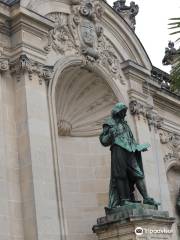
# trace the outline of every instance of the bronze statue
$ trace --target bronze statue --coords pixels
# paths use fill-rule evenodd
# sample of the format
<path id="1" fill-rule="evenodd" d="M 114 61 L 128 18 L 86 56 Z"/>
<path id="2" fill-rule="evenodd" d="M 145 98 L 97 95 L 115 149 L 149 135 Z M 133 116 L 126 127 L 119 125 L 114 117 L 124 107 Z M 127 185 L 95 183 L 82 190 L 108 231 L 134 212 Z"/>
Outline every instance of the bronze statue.
<path id="1" fill-rule="evenodd" d="M 125 119 L 127 108 L 123 103 L 119 102 L 114 107 L 112 111 L 111 117 L 106 120 L 103 125 L 103 131 L 100 136 L 100 141 L 102 145 L 106 147 L 110 145 L 111 155 L 111 175 L 109 195 L 109 208 L 112 208 L 129 203 L 130 202 L 135 202 L 134 191 L 134 184 L 141 194 L 143 198 L 143 203 L 146 204 L 157 205 L 153 198 L 151 198 L 148 196 L 144 180 L 144 173 L 142 164 L 141 153 L 143 151 L 147 151 L 149 144 L 145 144 L 141 145 L 137 143 L 133 136 L 132 132 Z"/>

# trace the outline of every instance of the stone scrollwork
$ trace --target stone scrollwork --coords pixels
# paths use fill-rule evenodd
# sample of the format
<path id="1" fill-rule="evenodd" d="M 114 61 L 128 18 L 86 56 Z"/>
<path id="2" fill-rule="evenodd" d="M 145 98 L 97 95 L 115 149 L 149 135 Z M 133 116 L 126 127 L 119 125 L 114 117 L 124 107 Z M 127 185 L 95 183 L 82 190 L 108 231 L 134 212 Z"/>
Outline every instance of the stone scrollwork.
<path id="1" fill-rule="evenodd" d="M 10 64 L 10 69 L 12 74 L 16 74 L 17 76 L 17 80 L 19 81 L 21 76 L 26 73 L 28 74 L 29 80 L 32 80 L 33 74 L 37 74 L 37 77 L 38 75 L 40 86 L 44 80 L 47 86 L 52 76 L 53 68 L 52 66 L 45 66 L 42 64 L 35 61 L 31 60 L 24 54 L 23 54 L 15 61 L 11 63 Z"/>
<path id="2" fill-rule="evenodd" d="M 9 63 L 7 59 L 0 58 L 0 73 L 3 72 L 7 71 L 9 68 Z"/>
<path id="3" fill-rule="evenodd" d="M 154 110 L 152 106 L 145 105 L 142 103 L 136 100 L 132 100 L 129 105 L 130 111 L 132 115 L 137 115 L 139 120 L 141 115 L 146 120 L 147 120 L 149 127 L 149 128 L 151 131 L 153 126 L 155 131 L 156 131 L 162 127 L 163 123 L 163 118 L 159 116 L 157 112 Z"/>
<path id="4" fill-rule="evenodd" d="M 64 54 L 70 52 L 78 53 L 78 45 L 70 26 L 69 20 L 70 16 L 69 15 L 64 13 L 55 12 L 47 15 L 47 17 L 51 19 L 55 22 L 54 29 L 49 32 L 48 38 L 48 42 L 44 49 L 48 52 L 49 52 L 51 48 L 56 52 L 63 55 Z"/>
<path id="5" fill-rule="evenodd" d="M 167 132 L 165 131 L 161 131 L 159 135 L 160 135 L 160 140 L 162 144 L 167 146 L 168 151 L 164 157 L 165 164 L 166 163 L 168 163 L 172 161 L 176 161 L 179 162 L 180 160 L 180 136 L 178 134 L 174 133 Z"/>
<path id="6" fill-rule="evenodd" d="M 54 29 L 49 32 L 47 45 L 45 47 L 46 53 L 53 51 L 57 54 L 64 55 L 80 55 L 84 57 L 84 64 L 87 65 L 87 64 L 91 65 L 95 63 L 99 64 L 109 71 L 113 79 L 119 79 L 122 84 L 125 84 L 120 65 L 121 61 L 116 50 L 110 40 L 104 35 L 103 28 L 101 24 L 103 13 L 103 8 L 100 0 L 71 0 L 71 14 L 67 14 L 58 12 L 54 12 L 50 13 L 46 16 L 55 22 L 54 25 Z"/>
<path id="7" fill-rule="evenodd" d="M 99 59 L 99 63 L 107 69 L 108 69 L 112 76 L 112 78 L 114 78 L 119 79 L 122 84 L 125 84 L 124 80 L 122 76 L 121 70 L 120 61 L 115 50 L 109 40 L 104 36 L 103 35 L 101 42 L 100 40 L 98 45 Z"/>

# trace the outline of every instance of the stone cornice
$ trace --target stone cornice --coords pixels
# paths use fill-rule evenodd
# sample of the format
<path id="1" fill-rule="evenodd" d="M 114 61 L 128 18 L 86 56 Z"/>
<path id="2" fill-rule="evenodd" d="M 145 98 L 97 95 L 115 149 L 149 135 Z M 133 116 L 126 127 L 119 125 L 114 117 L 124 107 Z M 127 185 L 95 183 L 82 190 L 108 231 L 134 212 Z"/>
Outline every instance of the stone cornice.
<path id="1" fill-rule="evenodd" d="M 143 81 L 147 78 L 149 78 L 151 74 L 149 70 L 145 68 L 130 60 L 128 60 L 122 63 L 121 64 L 122 69 L 125 74 L 126 74 L 129 79 L 132 77 L 130 76 L 136 76 L 139 80 Z"/>

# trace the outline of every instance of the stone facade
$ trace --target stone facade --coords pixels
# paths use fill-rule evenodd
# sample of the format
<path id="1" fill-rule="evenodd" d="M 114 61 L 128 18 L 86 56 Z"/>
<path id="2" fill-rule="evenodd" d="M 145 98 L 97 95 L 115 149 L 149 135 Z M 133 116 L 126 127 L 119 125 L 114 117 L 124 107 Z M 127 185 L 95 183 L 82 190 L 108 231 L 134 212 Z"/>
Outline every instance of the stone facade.
<path id="1" fill-rule="evenodd" d="M 19 1 L 0 1 L 0 116 L 0 184 L 1 188 L 0 201 L 0 239 L 12 240 L 55 240 L 59 239 L 68 240 L 82 240 L 97 239 L 91 229 L 98 217 L 103 215 L 103 208 L 107 205 L 110 168 L 110 151 L 101 146 L 98 139 L 103 119 L 109 115 L 111 109 L 115 102 L 122 101 L 129 106 L 128 121 L 137 139 L 141 143 L 147 142 L 151 144 L 151 149 L 143 155 L 143 161 L 147 187 L 152 196 L 161 203 L 161 210 L 169 211 L 171 217 L 176 216 L 176 225 L 174 225 L 174 240 L 178 237 L 177 229 L 180 219 L 175 208 L 175 204 L 179 189 L 180 164 L 179 160 L 180 116 L 180 104 L 178 96 L 162 86 L 163 79 L 157 74 L 152 73 L 152 65 L 141 43 L 127 23 L 104 1 L 98 0 L 84 1 L 76 0 L 23 0 Z"/>

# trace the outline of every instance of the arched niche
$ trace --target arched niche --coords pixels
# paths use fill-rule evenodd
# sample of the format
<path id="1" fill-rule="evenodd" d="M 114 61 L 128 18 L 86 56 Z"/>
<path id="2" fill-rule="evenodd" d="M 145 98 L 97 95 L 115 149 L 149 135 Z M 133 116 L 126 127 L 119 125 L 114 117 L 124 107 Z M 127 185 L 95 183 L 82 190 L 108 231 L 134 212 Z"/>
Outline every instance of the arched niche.
<path id="1" fill-rule="evenodd" d="M 177 197 L 179 192 L 180 186 L 180 163 L 179 165 L 178 161 L 174 160 L 169 165 L 167 171 L 167 175 L 169 190 L 172 204 L 175 216 L 176 216 L 179 223 L 180 219 L 180 215 L 179 217 L 177 211 L 176 207 Z"/>
<path id="2" fill-rule="evenodd" d="M 93 237 L 91 228 L 96 218 L 103 214 L 103 208 L 107 205 L 110 171 L 110 153 L 109 148 L 103 148 L 99 141 L 99 134 L 102 128 L 102 122 L 110 113 L 115 101 L 122 101 L 127 104 L 121 92 L 118 82 L 112 79 L 108 72 L 100 66 L 96 65 L 92 66 L 84 65 L 83 59 L 72 57 L 62 59 L 56 63 L 54 77 L 52 82 L 50 82 L 48 95 L 52 132 L 53 151 L 59 209 L 59 213 L 61 221 L 61 227 L 67 239 L 88 239 Z M 62 125 L 59 127 L 59 123 L 62 119 Z"/>
<path id="3" fill-rule="evenodd" d="M 113 92 L 106 82 L 97 74 L 79 66 L 71 67 L 64 69 L 59 79 L 59 81 L 56 87 L 56 92 L 55 96 L 56 102 L 56 109 L 58 125 L 58 130 L 59 136 L 68 136 L 77 137 L 84 136 L 82 137 L 96 136 L 99 134 L 102 127 L 102 123 L 105 118 L 108 117 L 113 106 L 117 101 L 117 99 Z"/>

